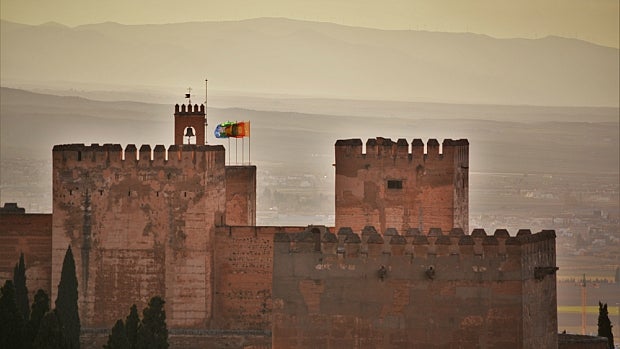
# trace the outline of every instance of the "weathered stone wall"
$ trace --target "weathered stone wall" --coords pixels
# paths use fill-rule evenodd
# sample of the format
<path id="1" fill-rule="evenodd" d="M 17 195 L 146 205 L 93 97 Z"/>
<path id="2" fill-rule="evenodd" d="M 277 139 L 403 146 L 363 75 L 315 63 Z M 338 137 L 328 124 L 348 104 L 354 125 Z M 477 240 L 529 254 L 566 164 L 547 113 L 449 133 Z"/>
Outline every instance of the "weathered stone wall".
<path id="1" fill-rule="evenodd" d="M 271 337 L 269 333 L 265 331 L 242 331 L 208 330 L 175 329 L 169 330 L 169 343 L 171 349 L 271 349 Z M 82 332 L 81 337 L 81 349 L 101 349 L 107 342 L 110 332 L 109 328 L 100 330 L 87 330 Z"/>
<path id="2" fill-rule="evenodd" d="M 304 227 L 224 227 L 216 229 L 215 244 L 215 287 L 214 320 L 210 328 L 226 330 L 252 330 L 271 331 L 272 302 L 273 245 L 274 233 L 286 231 L 304 231 Z"/>
<path id="3" fill-rule="evenodd" d="M 181 334 L 171 334 L 169 340 L 170 348 L 195 349 L 271 349 L 271 336 L 265 333 L 257 333 L 246 331 L 206 331 L 204 332 Z"/>
<path id="4" fill-rule="evenodd" d="M 555 240 L 547 237 L 555 235 L 553 231 L 544 231 L 538 234 L 532 235 L 529 230 L 521 230 L 517 235 L 523 242 L 521 263 L 523 270 L 523 307 L 522 314 L 524 331 L 523 335 L 524 347 L 529 348 L 556 348 L 558 344 L 556 333 L 558 328 L 557 317 L 557 297 Z"/>
<path id="5" fill-rule="evenodd" d="M 230 226 L 256 226 L 256 166 L 226 166 L 226 224 Z"/>
<path id="6" fill-rule="evenodd" d="M 439 143 L 434 139 L 428 140 L 426 154 L 422 141 L 414 138 L 410 151 L 408 141 L 400 139 L 396 142 L 384 138 L 368 139 L 365 153 L 362 152 L 362 143 L 360 139 L 341 140 L 337 141 L 335 147 L 336 186 L 335 190 L 336 210 L 336 227 L 350 227 L 357 231 L 368 225 L 372 225 L 383 231 L 391 227 L 403 231 L 410 228 L 418 228 L 423 231 L 436 227 L 447 231 L 455 227 L 468 230 L 468 140 L 444 140 L 441 154 Z"/>
<path id="7" fill-rule="evenodd" d="M 554 232 L 544 232 L 531 236 L 509 237 L 504 229 L 489 237 L 482 229 L 465 236 L 458 228 L 445 236 L 436 230 L 427 235 L 391 236 L 374 233 L 358 235 L 344 232 L 337 235 L 322 230 L 320 243 L 317 247 L 316 232 L 310 230 L 295 234 L 276 234 L 274 247 L 273 298 L 274 315 L 273 326 L 273 346 L 304 348 L 359 348 L 370 347 L 393 348 L 458 348 L 516 348 L 549 347 L 525 344 L 524 334 L 534 333 L 535 329 L 523 327 L 542 325 L 522 321 L 525 298 L 523 292 L 525 283 L 535 278 L 533 271 L 539 262 L 547 266 L 546 261 L 530 261 L 533 267 L 522 267 L 522 251 L 540 249 L 539 242 L 554 243 Z M 557 332 L 553 329 L 536 343 L 557 343 Z M 555 309 L 555 302 L 540 305 L 543 314 L 551 314 Z M 554 286 L 551 294 L 548 299 L 556 297 Z"/>
<path id="8" fill-rule="evenodd" d="M 608 339 L 606 337 L 588 336 L 584 335 L 568 334 L 562 333 L 558 335 L 558 349 L 609 349 Z"/>
<path id="9" fill-rule="evenodd" d="M 150 146 L 142 146 L 138 153 L 135 146 L 129 145 L 123 151 L 120 145 L 65 145 L 53 147 L 53 195 L 52 284 L 58 284 L 63 259 L 67 246 L 71 245 L 75 257 L 79 288 L 79 304 L 82 326 L 89 328 L 110 328 L 118 318 L 125 317 L 131 304 L 136 303 L 141 310 L 152 296 L 161 295 L 165 300 L 169 327 L 204 328 L 212 317 L 213 238 L 216 225 L 225 225 L 225 176 L 224 149 L 220 146 L 198 146 L 194 145 L 170 146 L 167 153 L 163 146 L 156 146 L 152 154 Z M 52 300 L 56 296 L 52 288 Z"/>
<path id="10" fill-rule="evenodd" d="M 0 280 L 4 285 L 4 280 L 12 279 L 15 265 L 19 262 L 20 253 L 24 253 L 27 283 L 30 303 L 34 300 L 34 295 L 38 289 L 43 289 L 49 296 L 51 292 L 52 236 L 52 214 L 1 214 L 0 219 Z"/>
<path id="11" fill-rule="evenodd" d="M 152 295 L 164 296 L 172 346 L 195 348 L 278 348 L 448 347 L 471 348 L 516 347 L 556 347 L 555 236 L 552 230 L 534 234 L 522 230 L 513 238 L 503 229 L 490 236 L 478 228 L 467 236 L 468 206 L 468 141 L 444 140 L 442 152 L 436 140 L 428 140 L 426 155 L 421 140 L 395 142 L 380 138 L 368 141 L 365 154 L 360 139 L 336 142 L 336 236 L 326 227 L 255 227 L 256 170 L 254 166 L 226 167 L 223 146 L 185 145 L 143 147 L 112 145 L 65 145 L 53 147 L 53 216 L 51 220 L 50 278 L 51 296 L 55 300 L 61 268 L 67 246 L 72 246 L 78 275 L 80 316 L 88 345 L 98 346 L 116 320 L 126 316 L 133 302 L 142 310 Z M 0 258 L 1 264 L 13 266 L 20 254 L 13 246 L 30 245 L 29 236 L 23 242 L 9 233 L 7 243 L 15 257 Z M 43 239 L 32 242 L 44 246 Z"/>

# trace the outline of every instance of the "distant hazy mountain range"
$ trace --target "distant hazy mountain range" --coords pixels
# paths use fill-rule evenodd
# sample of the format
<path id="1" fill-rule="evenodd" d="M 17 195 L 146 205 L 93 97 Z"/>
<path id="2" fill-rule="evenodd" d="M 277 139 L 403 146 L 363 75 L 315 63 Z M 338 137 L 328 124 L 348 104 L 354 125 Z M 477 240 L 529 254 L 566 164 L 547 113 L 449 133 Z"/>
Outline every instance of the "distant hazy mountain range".
<path id="1" fill-rule="evenodd" d="M 211 144 L 223 144 L 231 153 L 234 162 L 236 148 L 240 162 L 242 140 L 235 147 L 235 141 L 216 140 L 213 135 L 215 124 L 229 120 L 252 120 L 251 158 L 261 169 L 279 167 L 280 171 L 332 173 L 334 144 L 337 139 L 387 137 L 394 139 L 433 138 L 468 138 L 470 142 L 470 171 L 475 172 L 561 173 L 618 173 L 620 157 L 618 108 L 527 107 L 439 105 L 410 103 L 406 107 L 412 111 L 406 116 L 404 110 L 398 109 L 398 116 L 386 117 L 378 108 L 376 116 L 336 115 L 252 110 L 236 108 L 208 108 L 208 139 Z M 50 159 L 53 144 L 80 143 L 162 144 L 167 145 L 173 143 L 173 106 L 164 104 L 95 101 L 83 98 L 48 95 L 7 88 L 0 88 L 0 154 L 2 159 L 27 158 Z M 461 110 L 464 117 L 458 117 Z"/>
<path id="2" fill-rule="evenodd" d="M 34 26 L 1 21 L 1 73 L 3 81 L 66 82 L 144 86 L 186 86 L 189 82 L 208 78 L 213 89 L 252 93 L 275 93 L 302 96 L 457 103 L 606 106 L 618 107 L 619 101 L 619 50 L 578 40 L 553 37 L 538 39 L 497 39 L 481 35 L 414 31 L 390 31 L 284 19 L 265 18 L 254 20 L 153 25 L 126 25 L 107 23 L 80 26 L 71 28 L 52 23 Z"/>

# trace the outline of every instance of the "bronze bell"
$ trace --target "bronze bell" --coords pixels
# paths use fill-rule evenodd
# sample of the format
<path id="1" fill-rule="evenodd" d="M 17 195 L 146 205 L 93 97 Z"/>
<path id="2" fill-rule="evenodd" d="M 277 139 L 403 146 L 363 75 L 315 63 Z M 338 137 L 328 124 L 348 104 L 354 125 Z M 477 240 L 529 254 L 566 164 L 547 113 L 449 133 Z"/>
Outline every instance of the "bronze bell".
<path id="1" fill-rule="evenodd" d="M 195 136 L 193 130 L 193 128 L 189 127 L 186 130 L 185 138 L 186 137 L 193 137 Z"/>

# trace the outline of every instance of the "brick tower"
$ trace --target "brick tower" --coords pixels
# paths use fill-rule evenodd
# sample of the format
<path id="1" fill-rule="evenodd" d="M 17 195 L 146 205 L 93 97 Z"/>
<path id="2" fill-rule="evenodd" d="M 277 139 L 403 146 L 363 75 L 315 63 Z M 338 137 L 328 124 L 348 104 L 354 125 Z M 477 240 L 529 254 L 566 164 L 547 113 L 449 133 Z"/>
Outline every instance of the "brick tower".
<path id="1" fill-rule="evenodd" d="M 468 141 L 464 139 L 458 140 L 445 139 L 440 153 L 440 143 L 435 139 L 429 139 L 424 154 L 424 143 L 419 139 L 414 139 L 410 146 L 404 138 L 395 142 L 386 137 L 367 140 L 365 153 L 362 152 L 362 143 L 361 139 L 338 140 L 335 145 L 336 188 L 335 197 L 336 228 L 350 227 L 355 231 L 361 230 L 364 226 L 371 225 L 383 231 L 391 227 L 403 232 L 413 228 L 426 232 L 431 228 L 440 228 L 445 231 L 450 231 L 453 227 L 468 231 Z"/>
<path id="2" fill-rule="evenodd" d="M 176 103 L 174 117 L 175 121 L 174 136 L 174 144 L 179 145 L 191 143 L 192 144 L 202 145 L 206 144 L 205 130 L 206 120 L 205 108 L 204 104 L 198 105 L 196 104 L 192 106 L 192 104 L 187 105 L 183 104 L 180 106 Z M 188 128 L 191 128 L 193 136 L 189 138 L 185 136 Z"/>

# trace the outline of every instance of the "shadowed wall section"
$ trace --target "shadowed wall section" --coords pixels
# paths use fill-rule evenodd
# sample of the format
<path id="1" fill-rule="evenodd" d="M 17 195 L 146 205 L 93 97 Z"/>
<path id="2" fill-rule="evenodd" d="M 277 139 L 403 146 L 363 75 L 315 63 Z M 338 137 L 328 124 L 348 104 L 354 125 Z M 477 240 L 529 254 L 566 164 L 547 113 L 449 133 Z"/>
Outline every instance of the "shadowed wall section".
<path id="1" fill-rule="evenodd" d="M 550 257 L 554 250 L 555 236 L 554 231 L 543 231 L 537 234 L 510 237 L 501 230 L 490 236 L 480 230 L 468 236 L 456 230 L 445 235 L 436 230 L 430 235 L 388 236 L 376 232 L 359 235 L 351 233 L 335 235 L 326 230 L 321 230 L 320 250 L 316 248 L 316 239 L 310 230 L 294 234 L 276 233 L 274 248 L 273 322 L 273 348 L 364 348 L 369 347 L 392 348 L 501 348 L 557 348 L 557 335 L 555 279 L 555 259 Z M 525 311 L 533 311 L 526 316 L 532 319 L 523 321 Z"/>
<path id="2" fill-rule="evenodd" d="M 52 255 L 51 251 L 52 231 L 52 214 L 17 214 L 0 214 L 0 280 L 12 279 L 15 265 L 19 262 L 20 253 L 24 253 L 27 283 L 30 303 L 34 300 L 34 295 L 38 289 L 43 289 L 49 296 L 51 292 L 51 273 Z"/>
<path id="3" fill-rule="evenodd" d="M 226 166 L 225 172 L 226 176 L 226 224 L 232 226 L 256 226 L 256 166 Z"/>

